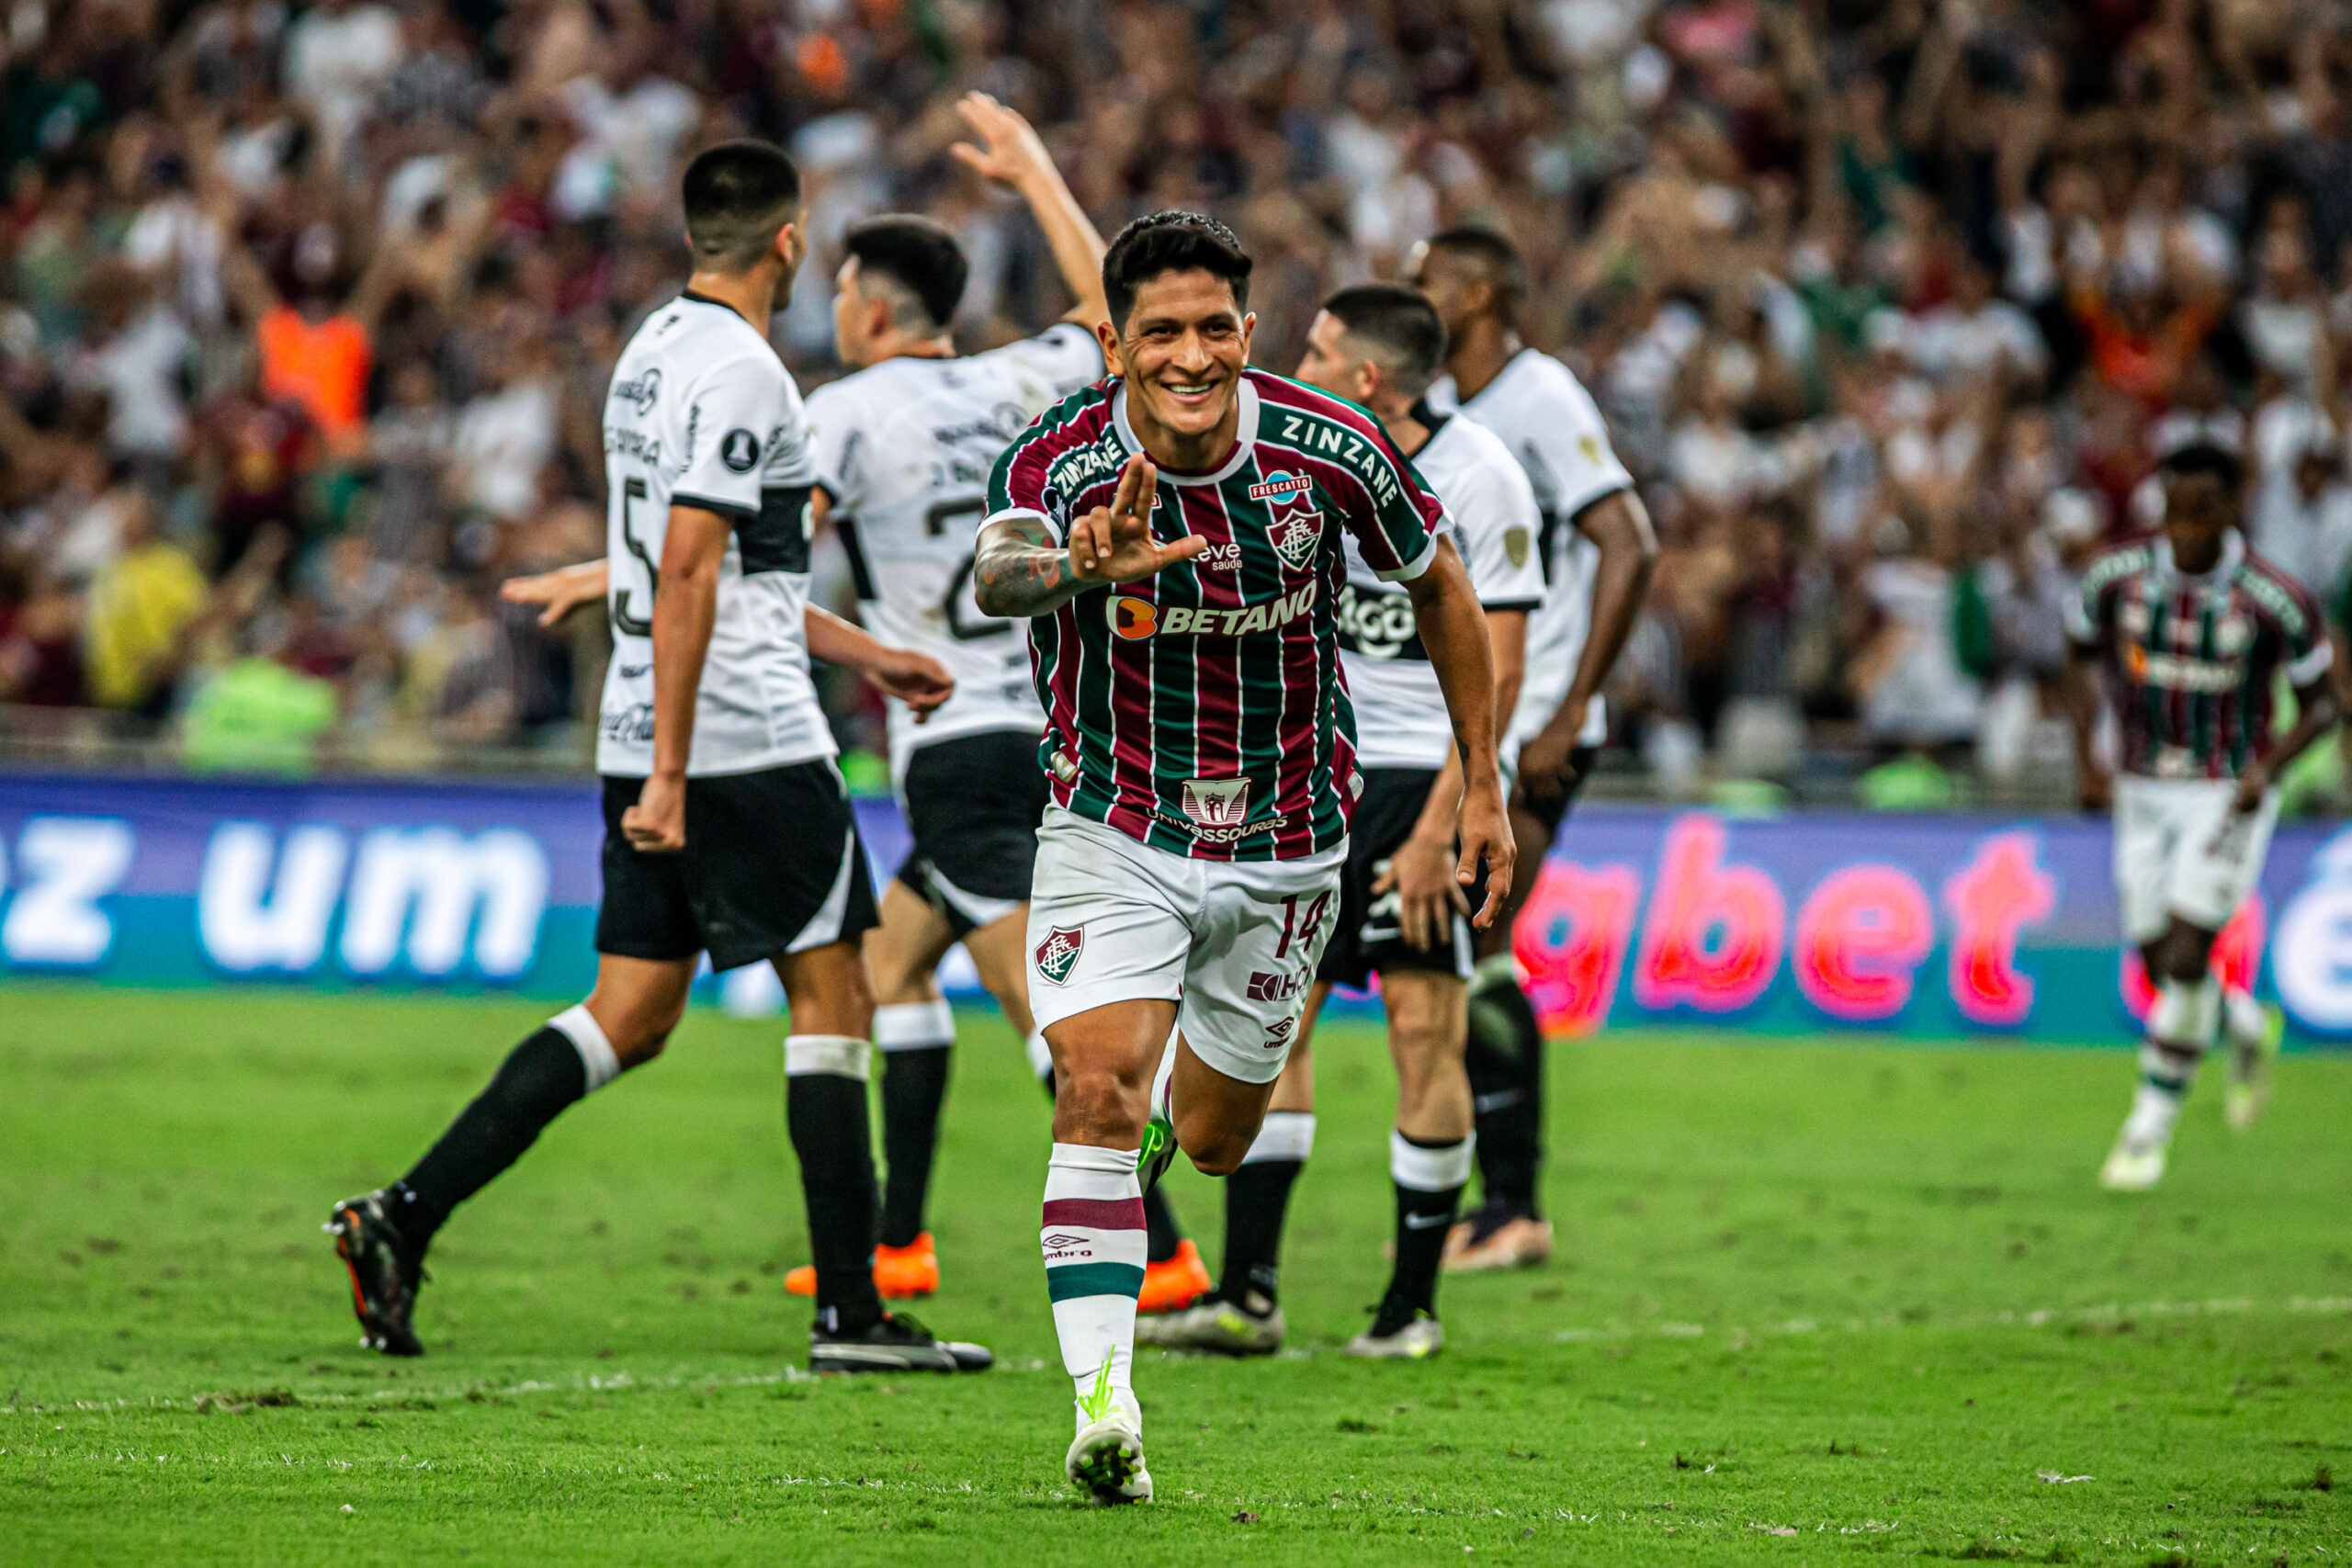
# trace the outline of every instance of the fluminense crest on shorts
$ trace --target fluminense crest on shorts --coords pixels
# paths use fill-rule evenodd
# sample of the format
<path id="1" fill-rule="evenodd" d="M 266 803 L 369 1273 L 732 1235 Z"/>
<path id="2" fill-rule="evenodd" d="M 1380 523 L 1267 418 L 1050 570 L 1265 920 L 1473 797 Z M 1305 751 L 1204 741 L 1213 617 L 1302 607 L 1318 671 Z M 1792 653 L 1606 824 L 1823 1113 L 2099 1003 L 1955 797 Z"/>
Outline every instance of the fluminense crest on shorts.
<path id="1" fill-rule="evenodd" d="M 1034 951 L 1034 962 L 1040 977 L 1056 986 L 1064 985 L 1081 953 L 1085 940 L 1083 928 L 1053 927 Z"/>
<path id="2" fill-rule="evenodd" d="M 1250 789 L 1248 778 L 1221 779 L 1190 779 L 1182 785 L 1181 807 L 1188 818 L 1204 827 L 1222 828 L 1240 825 L 1247 818 Z"/>

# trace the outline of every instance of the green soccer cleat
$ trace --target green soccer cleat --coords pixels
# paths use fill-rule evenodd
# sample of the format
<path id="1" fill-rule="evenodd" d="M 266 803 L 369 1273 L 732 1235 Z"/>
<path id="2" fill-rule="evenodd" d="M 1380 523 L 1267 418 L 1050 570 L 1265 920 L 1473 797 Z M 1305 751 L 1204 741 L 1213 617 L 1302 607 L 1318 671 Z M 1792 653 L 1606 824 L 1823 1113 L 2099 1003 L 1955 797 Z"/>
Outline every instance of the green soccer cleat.
<path id="1" fill-rule="evenodd" d="M 1442 1324 L 1429 1311 L 1408 1307 L 1393 1299 L 1384 1302 L 1371 1327 L 1350 1341 L 1344 1348 L 1349 1356 L 1359 1359 L 1424 1360 L 1435 1356 L 1443 1348 L 1445 1337 Z"/>
<path id="2" fill-rule="evenodd" d="M 2224 1092 L 2224 1115 L 2228 1127 L 2241 1134 L 2251 1129 L 2266 1107 L 2271 1092 L 2284 1031 L 2284 1014 L 2277 1005 L 2262 1008 L 2263 1027 L 2258 1034 L 2233 1034 Z"/>
<path id="3" fill-rule="evenodd" d="M 1208 1299 L 1179 1312 L 1154 1318 L 1137 1318 L 1136 1341 L 1166 1349 L 1199 1351 L 1238 1357 L 1264 1356 L 1280 1349 L 1287 1329 L 1279 1305 L 1272 1305 L 1261 1315 L 1223 1300 Z"/>
<path id="4" fill-rule="evenodd" d="M 1064 1466 L 1070 1483 L 1089 1493 L 1097 1504 L 1110 1506 L 1151 1502 L 1154 1485 L 1146 1464 L 1137 1422 L 1127 1413 L 1114 1409 L 1111 1413 L 1080 1427 L 1068 1451 Z"/>
<path id="5" fill-rule="evenodd" d="M 2169 1140 L 2143 1141 L 2120 1135 L 2102 1166 L 2098 1179 L 2100 1186 L 2110 1191 L 2141 1192 L 2153 1189 L 2161 1179 L 2166 1168 Z"/>
<path id="6" fill-rule="evenodd" d="M 1172 1161 L 1177 1150 L 1172 1122 L 1155 1110 L 1145 1129 L 1137 1158 L 1137 1169 L 1141 1190 L 1147 1194 L 1155 1187 Z"/>

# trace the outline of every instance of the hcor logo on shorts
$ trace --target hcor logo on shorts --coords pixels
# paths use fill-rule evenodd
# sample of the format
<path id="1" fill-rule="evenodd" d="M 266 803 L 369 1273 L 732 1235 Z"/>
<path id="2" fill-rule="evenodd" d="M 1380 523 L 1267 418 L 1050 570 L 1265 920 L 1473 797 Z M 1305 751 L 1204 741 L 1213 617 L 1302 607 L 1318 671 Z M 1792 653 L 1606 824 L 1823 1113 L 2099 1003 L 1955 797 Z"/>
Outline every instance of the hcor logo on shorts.
<path id="1" fill-rule="evenodd" d="M 1067 928 L 1054 927 L 1036 947 L 1034 955 L 1035 965 L 1041 978 L 1056 986 L 1064 985 L 1081 953 L 1085 939 L 1083 928 Z"/>
<path id="2" fill-rule="evenodd" d="M 1182 785 L 1181 806 L 1189 819 L 1204 827 L 1222 828 L 1240 825 L 1247 818 L 1250 785 L 1248 778 L 1228 779 L 1191 779 Z"/>

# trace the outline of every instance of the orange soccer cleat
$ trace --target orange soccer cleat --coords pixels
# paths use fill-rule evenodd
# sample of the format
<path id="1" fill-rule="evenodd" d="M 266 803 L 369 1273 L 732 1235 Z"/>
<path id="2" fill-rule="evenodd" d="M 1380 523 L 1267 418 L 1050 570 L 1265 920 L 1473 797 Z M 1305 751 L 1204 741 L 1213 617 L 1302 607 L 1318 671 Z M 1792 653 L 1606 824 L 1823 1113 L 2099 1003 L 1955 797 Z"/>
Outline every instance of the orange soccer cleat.
<path id="1" fill-rule="evenodd" d="M 934 1294 L 940 1286 L 940 1269 L 933 1238 L 927 1230 L 904 1247 L 876 1245 L 873 1275 L 878 1294 L 887 1299 L 900 1299 Z"/>
<path id="2" fill-rule="evenodd" d="M 877 1293 L 887 1299 L 901 1299 L 935 1293 L 941 1278 L 933 1237 L 926 1230 L 906 1247 L 896 1247 L 876 1244 L 874 1260 L 874 1277 Z M 811 1263 L 791 1269 L 785 1277 L 785 1289 L 790 1296 L 813 1297 L 816 1292 L 816 1270 Z"/>
<path id="3" fill-rule="evenodd" d="M 1185 1309 L 1211 1290 L 1214 1284 L 1194 1242 L 1188 1237 L 1180 1242 L 1176 1253 L 1169 1258 L 1148 1263 L 1136 1309 L 1142 1314 L 1169 1314 Z"/>

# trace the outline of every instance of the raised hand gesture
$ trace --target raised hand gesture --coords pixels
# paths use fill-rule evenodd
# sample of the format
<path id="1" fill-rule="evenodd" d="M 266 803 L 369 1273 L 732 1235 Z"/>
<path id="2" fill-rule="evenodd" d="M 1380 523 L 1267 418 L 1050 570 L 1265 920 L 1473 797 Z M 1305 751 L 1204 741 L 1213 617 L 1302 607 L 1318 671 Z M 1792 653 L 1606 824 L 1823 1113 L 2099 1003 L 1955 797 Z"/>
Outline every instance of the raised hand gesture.
<path id="1" fill-rule="evenodd" d="M 1173 564 L 1197 557 L 1206 547 L 1206 539 L 1193 535 L 1164 545 L 1153 538 L 1150 524 L 1156 498 L 1157 468 L 1142 453 L 1136 453 L 1125 464 L 1110 507 L 1097 506 L 1072 525 L 1068 548 L 1072 573 L 1082 582 L 1126 583 L 1141 581 Z"/>
<path id="2" fill-rule="evenodd" d="M 980 91 L 967 92 L 956 104 L 958 111 L 984 145 L 957 143 L 949 148 L 952 154 L 985 179 L 1018 190 L 1026 179 L 1052 168 L 1051 159 L 1035 131 L 1020 113 Z"/>

